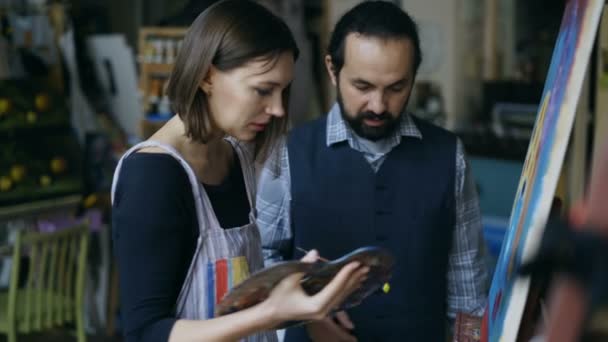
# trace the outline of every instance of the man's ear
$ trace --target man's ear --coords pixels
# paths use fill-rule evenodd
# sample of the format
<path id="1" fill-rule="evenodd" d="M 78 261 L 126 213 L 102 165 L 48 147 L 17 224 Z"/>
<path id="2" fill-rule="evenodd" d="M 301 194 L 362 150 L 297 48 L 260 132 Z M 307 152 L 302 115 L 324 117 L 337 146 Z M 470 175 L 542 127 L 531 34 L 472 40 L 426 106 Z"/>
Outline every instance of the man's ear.
<path id="1" fill-rule="evenodd" d="M 208 96 L 211 94 L 213 86 L 213 81 L 212 81 L 216 72 L 217 72 L 214 66 L 210 66 L 209 70 L 206 75 L 201 82 L 200 87 L 203 92 Z"/>
<path id="2" fill-rule="evenodd" d="M 334 86 L 337 86 L 337 76 L 335 67 L 332 61 L 332 59 L 330 55 L 326 55 L 325 58 L 325 66 L 331 81 Z"/>

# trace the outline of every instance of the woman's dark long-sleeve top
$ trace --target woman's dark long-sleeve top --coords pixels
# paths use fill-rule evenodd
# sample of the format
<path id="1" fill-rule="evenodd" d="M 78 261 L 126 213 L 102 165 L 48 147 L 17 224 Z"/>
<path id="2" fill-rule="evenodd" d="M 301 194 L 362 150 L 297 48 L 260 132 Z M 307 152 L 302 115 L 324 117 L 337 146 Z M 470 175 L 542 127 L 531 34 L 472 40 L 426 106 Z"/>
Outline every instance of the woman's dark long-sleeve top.
<path id="1" fill-rule="evenodd" d="M 171 155 L 159 153 L 135 153 L 124 160 L 116 190 L 112 213 L 113 244 L 119 271 L 122 328 L 126 341 L 167 341 L 175 321 L 174 310 L 177 299 L 195 251 L 199 230 L 191 185 L 184 169 Z M 248 223 L 250 209 L 243 177 L 238 159 L 235 154 L 235 162 L 226 180 L 218 186 L 204 186 L 221 227 L 237 227 Z"/>

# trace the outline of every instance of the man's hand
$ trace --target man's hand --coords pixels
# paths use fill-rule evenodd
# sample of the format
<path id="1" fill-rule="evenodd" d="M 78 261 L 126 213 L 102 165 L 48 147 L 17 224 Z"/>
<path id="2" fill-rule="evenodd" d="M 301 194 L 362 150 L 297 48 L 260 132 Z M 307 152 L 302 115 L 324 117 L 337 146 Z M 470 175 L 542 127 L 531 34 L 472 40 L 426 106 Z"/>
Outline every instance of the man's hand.
<path id="1" fill-rule="evenodd" d="M 357 338 L 350 333 L 354 328 L 354 325 L 347 315 L 345 311 L 340 311 L 333 317 L 329 317 L 321 321 L 309 323 L 306 327 L 310 339 L 314 342 L 357 342 Z"/>
<path id="2" fill-rule="evenodd" d="M 454 323 L 454 330 L 453 335 L 451 341 L 456 342 L 467 342 L 480 341 L 480 333 L 482 317 L 479 317 L 460 312 L 461 313 L 457 313 L 456 319 Z"/>

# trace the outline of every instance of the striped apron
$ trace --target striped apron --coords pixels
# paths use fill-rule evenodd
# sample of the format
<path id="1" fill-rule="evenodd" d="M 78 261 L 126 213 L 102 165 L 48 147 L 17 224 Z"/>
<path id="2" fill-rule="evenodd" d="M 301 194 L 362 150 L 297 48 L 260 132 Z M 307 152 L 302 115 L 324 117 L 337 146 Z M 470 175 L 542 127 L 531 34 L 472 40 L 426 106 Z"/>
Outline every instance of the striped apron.
<path id="1" fill-rule="evenodd" d="M 241 227 L 226 229 L 221 227 L 213 210 L 210 200 L 191 167 L 172 146 L 149 140 L 136 145 L 127 151 L 118 163 L 115 173 L 112 188 L 112 200 L 123 160 L 131 154 L 144 147 L 156 147 L 161 148 L 180 162 L 188 175 L 192 188 L 199 227 L 199 235 L 196 249 L 187 274 L 176 303 L 175 314 L 177 318 L 193 320 L 202 320 L 214 317 L 215 306 L 226 292 L 257 270 L 263 268 L 263 260 L 260 235 L 255 222 L 254 210 L 255 206 L 255 176 L 253 168 L 253 157 L 251 152 L 232 138 L 227 138 L 234 148 L 239 159 L 244 179 L 251 210 L 249 216 L 249 223 Z M 250 336 L 242 340 L 250 342 L 266 341 L 278 341 L 275 331 L 267 331 Z"/>

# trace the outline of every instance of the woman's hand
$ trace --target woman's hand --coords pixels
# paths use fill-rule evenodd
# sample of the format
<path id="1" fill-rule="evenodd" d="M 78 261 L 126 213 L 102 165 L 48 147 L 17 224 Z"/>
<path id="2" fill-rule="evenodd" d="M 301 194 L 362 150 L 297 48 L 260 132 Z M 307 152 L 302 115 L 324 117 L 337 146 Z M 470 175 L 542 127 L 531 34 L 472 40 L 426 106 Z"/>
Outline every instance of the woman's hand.
<path id="1" fill-rule="evenodd" d="M 291 275 L 282 280 L 273 290 L 268 299 L 261 304 L 267 311 L 270 316 L 278 324 L 282 322 L 296 320 L 319 320 L 323 319 L 347 297 L 354 291 L 361 286 L 369 271 L 369 267 L 361 267 L 359 262 L 351 262 L 343 267 L 333 279 L 321 291 L 316 294 L 311 296 L 304 292 L 299 283 L 304 275 L 303 273 L 299 273 Z M 318 257 L 317 251 L 311 251 L 301 260 L 307 262 L 314 262 Z"/>
<path id="2" fill-rule="evenodd" d="M 294 274 L 282 280 L 273 290 L 268 299 L 258 305 L 227 315 L 205 320 L 193 320 L 179 319 L 174 325 L 169 338 L 170 341 L 185 341 L 200 340 L 202 335 L 206 341 L 235 341 L 259 331 L 269 330 L 286 321 L 311 320 L 319 320 L 324 318 L 348 296 L 361 285 L 368 273 L 368 267 L 361 267 L 357 261 L 346 265 L 338 273 L 320 292 L 312 296 L 307 295 L 299 284 L 304 273 Z M 301 261 L 312 262 L 319 258 L 318 254 L 314 251 L 306 255 Z"/>

